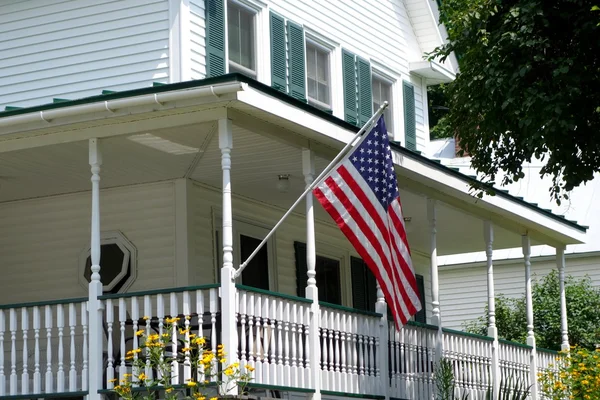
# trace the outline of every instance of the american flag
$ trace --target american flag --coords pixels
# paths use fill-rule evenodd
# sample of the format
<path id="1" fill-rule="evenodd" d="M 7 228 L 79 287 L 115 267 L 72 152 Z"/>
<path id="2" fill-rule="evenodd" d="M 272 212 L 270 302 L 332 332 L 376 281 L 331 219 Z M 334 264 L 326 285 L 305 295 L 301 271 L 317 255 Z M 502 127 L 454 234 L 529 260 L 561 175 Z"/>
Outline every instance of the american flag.
<path id="1" fill-rule="evenodd" d="M 313 191 L 318 200 L 335 221 L 373 273 L 382 289 L 388 305 L 398 328 L 405 324 L 409 318 L 420 310 L 421 306 L 406 233 L 399 194 L 385 122 L 382 116 L 360 144 L 353 149 L 325 178 Z"/>

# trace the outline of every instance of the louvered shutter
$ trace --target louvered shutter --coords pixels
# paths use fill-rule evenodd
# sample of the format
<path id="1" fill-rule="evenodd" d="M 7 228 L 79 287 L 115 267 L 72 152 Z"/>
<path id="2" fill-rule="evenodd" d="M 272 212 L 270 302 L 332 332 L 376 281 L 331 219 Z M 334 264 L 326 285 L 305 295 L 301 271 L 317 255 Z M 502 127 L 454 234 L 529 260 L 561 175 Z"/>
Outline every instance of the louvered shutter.
<path id="1" fill-rule="evenodd" d="M 361 258 L 351 257 L 351 274 L 352 286 L 353 308 L 368 311 L 375 311 L 376 295 L 376 281 L 375 277 Z"/>
<path id="2" fill-rule="evenodd" d="M 421 302 L 422 308 L 420 311 L 415 314 L 415 322 L 426 323 L 426 311 L 425 296 L 425 292 L 424 279 L 422 275 L 416 275 L 416 280 L 418 291 L 419 298 Z"/>
<path id="3" fill-rule="evenodd" d="M 370 63 L 362 58 L 357 57 L 357 71 L 358 93 L 358 125 L 361 126 L 365 124 L 373 114 L 372 105 L 372 80 Z"/>
<path id="4" fill-rule="evenodd" d="M 344 120 L 352 124 L 357 125 L 358 121 L 357 114 L 357 98 L 356 75 L 356 66 L 355 55 L 345 50 L 342 50 L 343 85 L 344 105 Z"/>
<path id="5" fill-rule="evenodd" d="M 289 95 L 299 100 L 306 101 L 306 79 L 305 75 L 306 71 L 305 60 L 305 48 L 304 31 L 303 27 L 292 22 L 288 21 L 287 25 L 288 31 L 289 66 Z"/>
<path id="6" fill-rule="evenodd" d="M 206 31 L 206 77 L 212 77 L 222 75 L 226 73 L 225 47 L 225 5 L 224 0 L 207 0 L 205 7 Z"/>
<path id="7" fill-rule="evenodd" d="M 294 244 L 296 267 L 296 274 L 297 296 L 300 297 L 305 297 L 306 293 L 307 279 L 308 279 L 307 274 L 306 248 L 306 244 L 301 242 L 296 241 Z"/>
<path id="8" fill-rule="evenodd" d="M 410 150 L 415 151 L 416 149 L 416 129 L 415 106 L 415 98 L 413 85 L 407 82 L 403 82 L 403 92 L 404 114 L 405 142 L 405 147 Z"/>
<path id="9" fill-rule="evenodd" d="M 287 94 L 287 76 L 286 45 L 285 22 L 282 17 L 272 12 L 270 14 L 271 57 L 271 86 L 276 89 Z"/>

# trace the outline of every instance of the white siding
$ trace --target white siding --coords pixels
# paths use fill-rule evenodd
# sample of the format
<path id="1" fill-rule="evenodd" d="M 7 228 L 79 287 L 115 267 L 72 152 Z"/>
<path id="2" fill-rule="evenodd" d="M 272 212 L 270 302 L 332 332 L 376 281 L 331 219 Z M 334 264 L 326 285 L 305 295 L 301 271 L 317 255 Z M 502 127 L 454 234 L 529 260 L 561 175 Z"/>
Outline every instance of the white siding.
<path id="1" fill-rule="evenodd" d="M 0 204 L 0 268 L 5 279 L 0 279 L 0 304 L 37 301 L 87 296 L 87 292 L 78 280 L 80 252 L 89 245 L 90 225 L 90 192 Z M 101 190 L 101 229 L 105 231 L 120 230 L 137 248 L 137 279 L 128 291 L 133 291 L 174 286 L 174 188 L 172 182 Z"/>
<path id="2" fill-rule="evenodd" d="M 205 15 L 204 0 L 190 0 L 190 23 L 191 75 L 191 79 L 202 79 L 206 76 L 205 51 Z"/>
<path id="3" fill-rule="evenodd" d="M 440 299 L 443 325 L 450 328 L 459 329 L 464 322 L 471 321 L 483 315 L 485 306 L 487 302 L 487 270 L 485 266 L 475 266 L 477 267 L 449 268 L 440 268 Z M 520 297 L 525 291 L 524 264 L 520 260 L 507 264 L 499 264 L 494 266 L 495 291 L 496 295 L 503 294 L 509 297 Z M 581 277 L 588 275 L 592 280 L 595 286 L 600 286 L 600 257 L 584 257 L 568 258 L 566 264 L 566 274 Z M 539 279 L 556 267 L 555 261 L 532 261 L 532 269 L 533 279 Z M 465 290 L 466 286 L 470 290 Z"/>
<path id="4" fill-rule="evenodd" d="M 215 282 L 215 257 L 217 249 L 214 232 L 213 211 L 219 219 L 221 210 L 221 196 L 218 192 L 199 185 L 194 185 L 190 193 L 190 201 L 193 209 L 191 219 L 194 225 L 193 243 L 196 263 L 195 272 L 197 284 L 210 283 Z M 298 214 L 293 214 L 280 226 L 275 235 L 276 259 L 275 263 L 276 272 L 277 291 L 285 294 L 296 295 L 296 266 L 294 248 L 294 241 L 306 242 L 305 218 Z M 316 227 L 317 253 L 326 256 L 341 258 L 342 297 L 345 305 L 351 306 L 352 302 L 349 256 L 357 256 L 351 245 L 335 225 L 317 221 Z M 253 221 L 260 226 L 273 226 L 285 211 L 239 198 L 235 196 L 233 202 L 234 217 L 246 221 Z M 413 257 L 417 273 L 424 275 L 428 319 L 431 315 L 430 294 L 429 260 L 425 257 L 417 255 Z"/>
<path id="5" fill-rule="evenodd" d="M 126 1 L 104 0 L 50 0 L 29 0 L 10 3 L 2 2 L 0 8 L 0 111 L 7 105 L 22 107 L 50 103 L 54 97 L 72 99 L 101 94 L 102 89 L 123 90 L 151 86 L 153 81 L 167 83 L 169 63 L 168 57 L 169 29 L 168 0 L 130 0 Z"/>

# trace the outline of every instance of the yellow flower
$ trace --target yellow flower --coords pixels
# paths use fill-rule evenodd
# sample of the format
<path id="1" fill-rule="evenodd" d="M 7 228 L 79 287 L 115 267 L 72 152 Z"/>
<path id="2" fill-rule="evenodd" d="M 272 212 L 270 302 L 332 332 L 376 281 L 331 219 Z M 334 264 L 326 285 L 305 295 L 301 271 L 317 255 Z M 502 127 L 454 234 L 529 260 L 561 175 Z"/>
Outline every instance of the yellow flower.
<path id="1" fill-rule="evenodd" d="M 192 350 L 190 347 L 184 347 L 186 348 L 182 348 L 181 351 L 186 352 L 188 352 Z"/>
<path id="2" fill-rule="evenodd" d="M 196 336 L 196 334 L 191 333 L 189 336 L 190 339 L 194 339 Z"/>
<path id="3" fill-rule="evenodd" d="M 118 381 L 117 380 L 116 378 L 114 379 L 110 379 L 109 381 L 110 383 L 114 383 Z"/>
<path id="4" fill-rule="evenodd" d="M 203 345 L 207 342 L 206 341 L 204 337 L 199 337 L 194 340 L 194 344 L 199 345 Z"/>
<path id="5" fill-rule="evenodd" d="M 256 369 L 254 367 L 250 365 L 246 365 L 245 367 L 248 371 L 252 372 Z"/>
<path id="6" fill-rule="evenodd" d="M 146 380 L 147 377 L 145 373 L 142 373 L 138 376 L 139 380 Z"/>
<path id="7" fill-rule="evenodd" d="M 224 358 L 222 358 L 218 361 L 223 364 L 227 362 L 228 361 Z"/>
<path id="8" fill-rule="evenodd" d="M 224 374 L 228 376 L 229 376 L 233 375 L 234 371 L 230 368 L 228 368 L 224 370 Z"/>
<path id="9" fill-rule="evenodd" d="M 210 398 L 210 400 L 216 400 L 219 398 L 215 397 L 211 397 L 213 398 Z"/>
<path id="10" fill-rule="evenodd" d="M 179 333 L 183 335 L 184 334 L 189 333 L 190 329 L 189 331 L 189 328 L 185 329 L 181 329 L 180 328 Z"/>
<path id="11" fill-rule="evenodd" d="M 181 319 L 177 317 L 172 317 L 174 318 L 168 318 L 164 321 L 168 324 L 173 324 L 179 321 Z"/>
<path id="12" fill-rule="evenodd" d="M 126 373 L 123 375 L 125 378 L 128 378 L 132 376 L 132 374 Z"/>
<path id="13" fill-rule="evenodd" d="M 148 337 L 148 341 L 155 341 L 159 339 L 159 335 L 157 334 L 153 334 Z"/>
<path id="14" fill-rule="evenodd" d="M 171 388 L 167 388 L 165 391 L 166 393 L 170 393 L 173 392 L 174 389 L 170 387 Z"/>
<path id="15" fill-rule="evenodd" d="M 164 338 L 169 338 L 170 336 L 170 334 L 168 333 L 163 333 L 162 336 Z"/>
<path id="16" fill-rule="evenodd" d="M 191 380 L 189 381 L 185 384 L 189 387 L 193 387 L 197 386 L 197 383 Z"/>
<path id="17" fill-rule="evenodd" d="M 144 316 L 143 319 L 145 321 L 149 320 L 151 318 L 148 316 Z"/>
<path id="18" fill-rule="evenodd" d="M 191 318 L 191 316 L 187 315 L 185 317 L 186 320 L 190 320 Z"/>
<path id="19" fill-rule="evenodd" d="M 141 330 L 136 331 L 135 335 L 139 337 L 139 336 L 143 336 L 144 334 L 144 330 L 139 329 Z"/>
<path id="20" fill-rule="evenodd" d="M 133 349 L 132 352 L 133 354 L 137 354 L 141 353 L 142 350 L 139 348 L 135 348 L 137 349 Z"/>
<path id="21" fill-rule="evenodd" d="M 126 355 L 125 360 L 132 360 L 133 359 L 133 355 L 129 355 L 131 356 L 127 356 Z"/>

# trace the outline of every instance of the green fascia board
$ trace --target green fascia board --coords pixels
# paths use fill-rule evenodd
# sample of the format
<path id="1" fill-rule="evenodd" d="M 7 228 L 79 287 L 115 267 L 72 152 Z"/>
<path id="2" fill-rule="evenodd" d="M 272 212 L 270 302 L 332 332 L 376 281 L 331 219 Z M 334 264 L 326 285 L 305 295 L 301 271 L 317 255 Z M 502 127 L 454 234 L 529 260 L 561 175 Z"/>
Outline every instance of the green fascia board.
<path id="1" fill-rule="evenodd" d="M 5 111 L 10 111 L 22 109 L 23 107 L 7 106 L 5 106 Z"/>
<path id="2" fill-rule="evenodd" d="M 380 395 L 362 394 L 351 393 L 334 391 L 325 390 L 321 390 L 321 394 L 331 396 L 348 397 L 353 398 L 366 399 L 381 400 L 385 399 L 385 396 Z"/>
<path id="3" fill-rule="evenodd" d="M 58 103 L 54 103 L 7 111 L 0 112 L 0 118 L 54 109 L 117 99 L 200 87 L 224 83 L 240 82 L 245 83 L 250 87 L 287 103 L 337 125 L 341 128 L 356 132 L 358 132 L 360 128 L 313 106 L 303 101 L 296 99 L 265 84 L 239 73 L 231 73 L 215 77 L 168 84 L 124 91 L 115 93 L 105 94 Z M 587 228 L 578 224 L 563 219 L 549 211 L 532 205 L 524 200 L 520 200 L 496 187 L 479 181 L 433 160 L 396 144 L 390 143 L 391 148 L 404 156 L 415 159 L 423 164 L 454 176 L 470 184 L 475 183 L 497 195 L 540 213 L 580 231 L 585 232 Z"/>
<path id="4" fill-rule="evenodd" d="M 109 90 L 102 90 L 102 95 L 113 94 L 113 93 L 117 93 L 117 91 Z"/>
<path id="5" fill-rule="evenodd" d="M 7 400 L 15 400 L 38 399 L 63 399 L 84 397 L 88 395 L 88 391 L 76 391 L 72 392 L 48 393 L 20 394 L 22 395 L 9 395 L 3 396 L 0 398 Z"/>

